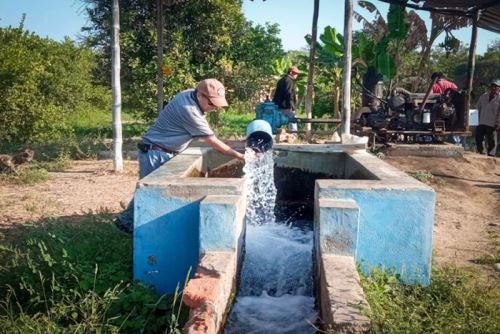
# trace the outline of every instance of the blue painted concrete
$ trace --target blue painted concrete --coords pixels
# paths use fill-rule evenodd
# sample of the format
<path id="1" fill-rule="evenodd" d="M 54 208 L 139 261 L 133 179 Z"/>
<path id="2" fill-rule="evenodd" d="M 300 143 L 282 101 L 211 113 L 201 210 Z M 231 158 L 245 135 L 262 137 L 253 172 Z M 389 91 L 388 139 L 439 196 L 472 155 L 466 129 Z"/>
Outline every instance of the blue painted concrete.
<path id="1" fill-rule="evenodd" d="M 238 232 L 241 232 L 241 227 L 237 226 L 238 222 L 236 201 L 231 202 L 228 198 L 232 197 L 237 200 L 238 197 L 232 196 L 223 196 L 228 203 L 223 203 L 224 199 L 221 201 L 214 201 L 212 196 L 207 196 L 207 198 L 201 202 L 200 207 L 200 255 L 210 251 L 233 251 L 238 249 L 239 236 Z"/>
<path id="2" fill-rule="evenodd" d="M 359 208 L 354 201 L 338 200 L 339 201 L 327 200 L 320 200 L 319 215 L 318 221 L 316 223 L 320 225 L 315 227 L 317 235 L 319 234 L 319 242 L 322 254 L 340 255 L 347 256 L 355 256 L 357 243 L 359 219 Z"/>
<path id="3" fill-rule="evenodd" d="M 391 270 L 395 270 L 400 274 L 403 281 L 407 283 L 420 283 L 427 286 L 430 282 L 432 247 L 432 232 L 434 216 L 435 193 L 430 189 L 349 189 L 327 188 L 320 191 L 320 198 L 351 199 L 355 201 L 360 209 L 360 216 L 356 258 L 357 262 L 361 264 L 361 269 L 368 274 L 376 267 L 383 267 Z"/>
<path id="4" fill-rule="evenodd" d="M 141 187 L 135 191 L 134 230 L 134 279 L 143 280 L 146 284 L 153 285 L 158 293 L 173 293 L 178 285 L 183 288 L 187 273 L 191 267 L 191 274 L 195 273 L 198 264 L 199 246 L 199 201 L 187 202 L 166 196 L 163 189 L 159 187 Z"/>

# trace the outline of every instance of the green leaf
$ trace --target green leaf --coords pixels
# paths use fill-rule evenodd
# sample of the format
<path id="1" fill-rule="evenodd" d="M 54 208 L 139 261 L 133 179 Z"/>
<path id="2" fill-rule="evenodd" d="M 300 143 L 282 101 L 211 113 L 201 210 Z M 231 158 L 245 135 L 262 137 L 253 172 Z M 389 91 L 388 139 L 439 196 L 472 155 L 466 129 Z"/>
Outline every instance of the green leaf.
<path id="1" fill-rule="evenodd" d="M 388 53 L 382 53 L 377 55 L 377 71 L 383 75 L 385 81 L 388 81 L 393 78 L 396 72 L 396 68 L 394 60 Z"/>
<path id="2" fill-rule="evenodd" d="M 405 39 L 408 33 L 409 27 L 409 23 L 406 22 L 407 13 L 405 7 L 399 5 L 395 5 L 391 4 L 389 10 L 387 18 L 388 20 L 389 38 L 399 40 Z"/>

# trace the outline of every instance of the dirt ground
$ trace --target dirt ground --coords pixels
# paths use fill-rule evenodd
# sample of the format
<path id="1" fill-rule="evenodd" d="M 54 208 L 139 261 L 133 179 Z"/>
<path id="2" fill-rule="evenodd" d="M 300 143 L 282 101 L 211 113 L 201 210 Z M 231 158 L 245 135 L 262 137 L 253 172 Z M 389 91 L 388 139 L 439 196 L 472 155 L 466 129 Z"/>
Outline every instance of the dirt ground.
<path id="1" fill-rule="evenodd" d="M 399 157 L 386 157 L 385 161 L 406 172 L 414 172 L 418 170 L 428 171 L 434 176 L 429 183 L 437 194 L 437 201 L 435 211 L 436 216 L 433 234 L 433 247 L 435 259 L 438 264 L 453 263 L 462 266 L 476 266 L 475 262 L 481 259 L 495 258 L 498 248 L 497 239 L 500 235 L 500 158 L 482 156 L 474 153 L 466 152 L 463 157 L 457 158 L 418 157 L 411 156 Z"/>
<path id="2" fill-rule="evenodd" d="M 434 256 L 438 264 L 454 263 L 460 266 L 469 266 L 486 267 L 474 263 L 479 259 L 493 258 L 498 250 L 498 240 L 496 246 L 494 238 L 500 236 L 500 159 L 466 153 L 462 158 L 401 157 L 385 157 L 385 161 L 407 172 L 428 171 L 434 176 L 429 183 L 437 193 L 436 216 L 433 237 Z M 74 161 L 67 171 L 51 173 L 51 180 L 32 186 L 23 186 L 4 183 L 0 185 L 0 229 L 7 229 L 14 225 L 29 221 L 36 222 L 39 218 L 65 216 L 104 211 L 118 212 L 127 204 L 133 193 L 137 177 L 137 163 L 133 161 L 125 161 L 125 172 L 121 174 L 114 174 L 111 160 L 91 160 L 87 161 Z"/>

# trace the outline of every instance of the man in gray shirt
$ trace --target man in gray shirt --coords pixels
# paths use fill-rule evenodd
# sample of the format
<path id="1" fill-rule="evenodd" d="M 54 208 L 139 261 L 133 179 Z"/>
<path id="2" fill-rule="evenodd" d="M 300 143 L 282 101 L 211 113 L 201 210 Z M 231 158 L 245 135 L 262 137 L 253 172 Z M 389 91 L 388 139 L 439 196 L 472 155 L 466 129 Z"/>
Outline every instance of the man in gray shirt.
<path id="1" fill-rule="evenodd" d="M 143 178 L 187 148 L 193 139 L 198 138 L 209 144 L 216 150 L 222 153 L 243 160 L 245 155 L 234 150 L 216 137 L 210 127 L 205 117 L 205 113 L 228 106 L 225 96 L 225 89 L 221 82 L 215 79 L 206 79 L 199 82 L 196 89 L 188 89 L 177 94 L 163 109 L 154 123 L 143 137 L 142 142 L 138 144 L 139 150 L 139 177 Z M 114 223 L 121 229 L 130 233 L 133 229 L 133 199 Z"/>
<path id="2" fill-rule="evenodd" d="M 497 132 L 497 138 L 500 127 L 500 80 L 496 80 L 490 83 L 490 92 L 482 95 L 479 99 L 477 105 L 479 116 L 479 121 L 477 126 L 475 139 L 478 153 L 483 154 L 483 141 L 486 137 L 487 147 L 486 155 L 494 156 L 494 152 L 492 153 L 495 147 L 494 132 L 496 128 Z"/>

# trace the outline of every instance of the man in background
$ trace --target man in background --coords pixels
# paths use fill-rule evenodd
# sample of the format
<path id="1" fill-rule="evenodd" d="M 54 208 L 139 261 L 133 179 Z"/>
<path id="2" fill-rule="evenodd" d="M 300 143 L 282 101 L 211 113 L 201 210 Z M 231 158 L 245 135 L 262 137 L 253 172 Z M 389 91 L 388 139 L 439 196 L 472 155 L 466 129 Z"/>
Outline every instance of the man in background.
<path id="1" fill-rule="evenodd" d="M 494 156 L 495 141 L 494 136 L 494 131 L 497 130 L 497 139 L 500 131 L 500 80 L 496 79 L 490 83 L 489 92 L 481 95 L 477 103 L 477 107 L 479 115 L 478 118 L 479 119 L 475 137 L 477 150 L 479 154 L 484 154 L 483 141 L 486 137 L 487 148 L 486 153 L 489 156 Z"/>
<path id="2" fill-rule="evenodd" d="M 288 70 L 287 74 L 278 81 L 277 84 L 273 99 L 273 103 L 277 105 L 280 111 L 286 115 L 290 118 L 295 118 L 296 112 L 296 102 L 295 85 L 295 81 L 300 73 L 299 69 L 295 66 L 291 66 Z M 288 126 L 292 132 L 297 132 L 297 123 L 290 122 Z"/>
<path id="3" fill-rule="evenodd" d="M 431 75 L 431 79 L 434 83 L 432 87 L 432 93 L 437 94 L 444 94 L 450 89 L 457 90 L 458 86 L 454 83 L 448 80 L 444 79 L 444 77 L 442 73 L 438 72 L 435 72 Z"/>

